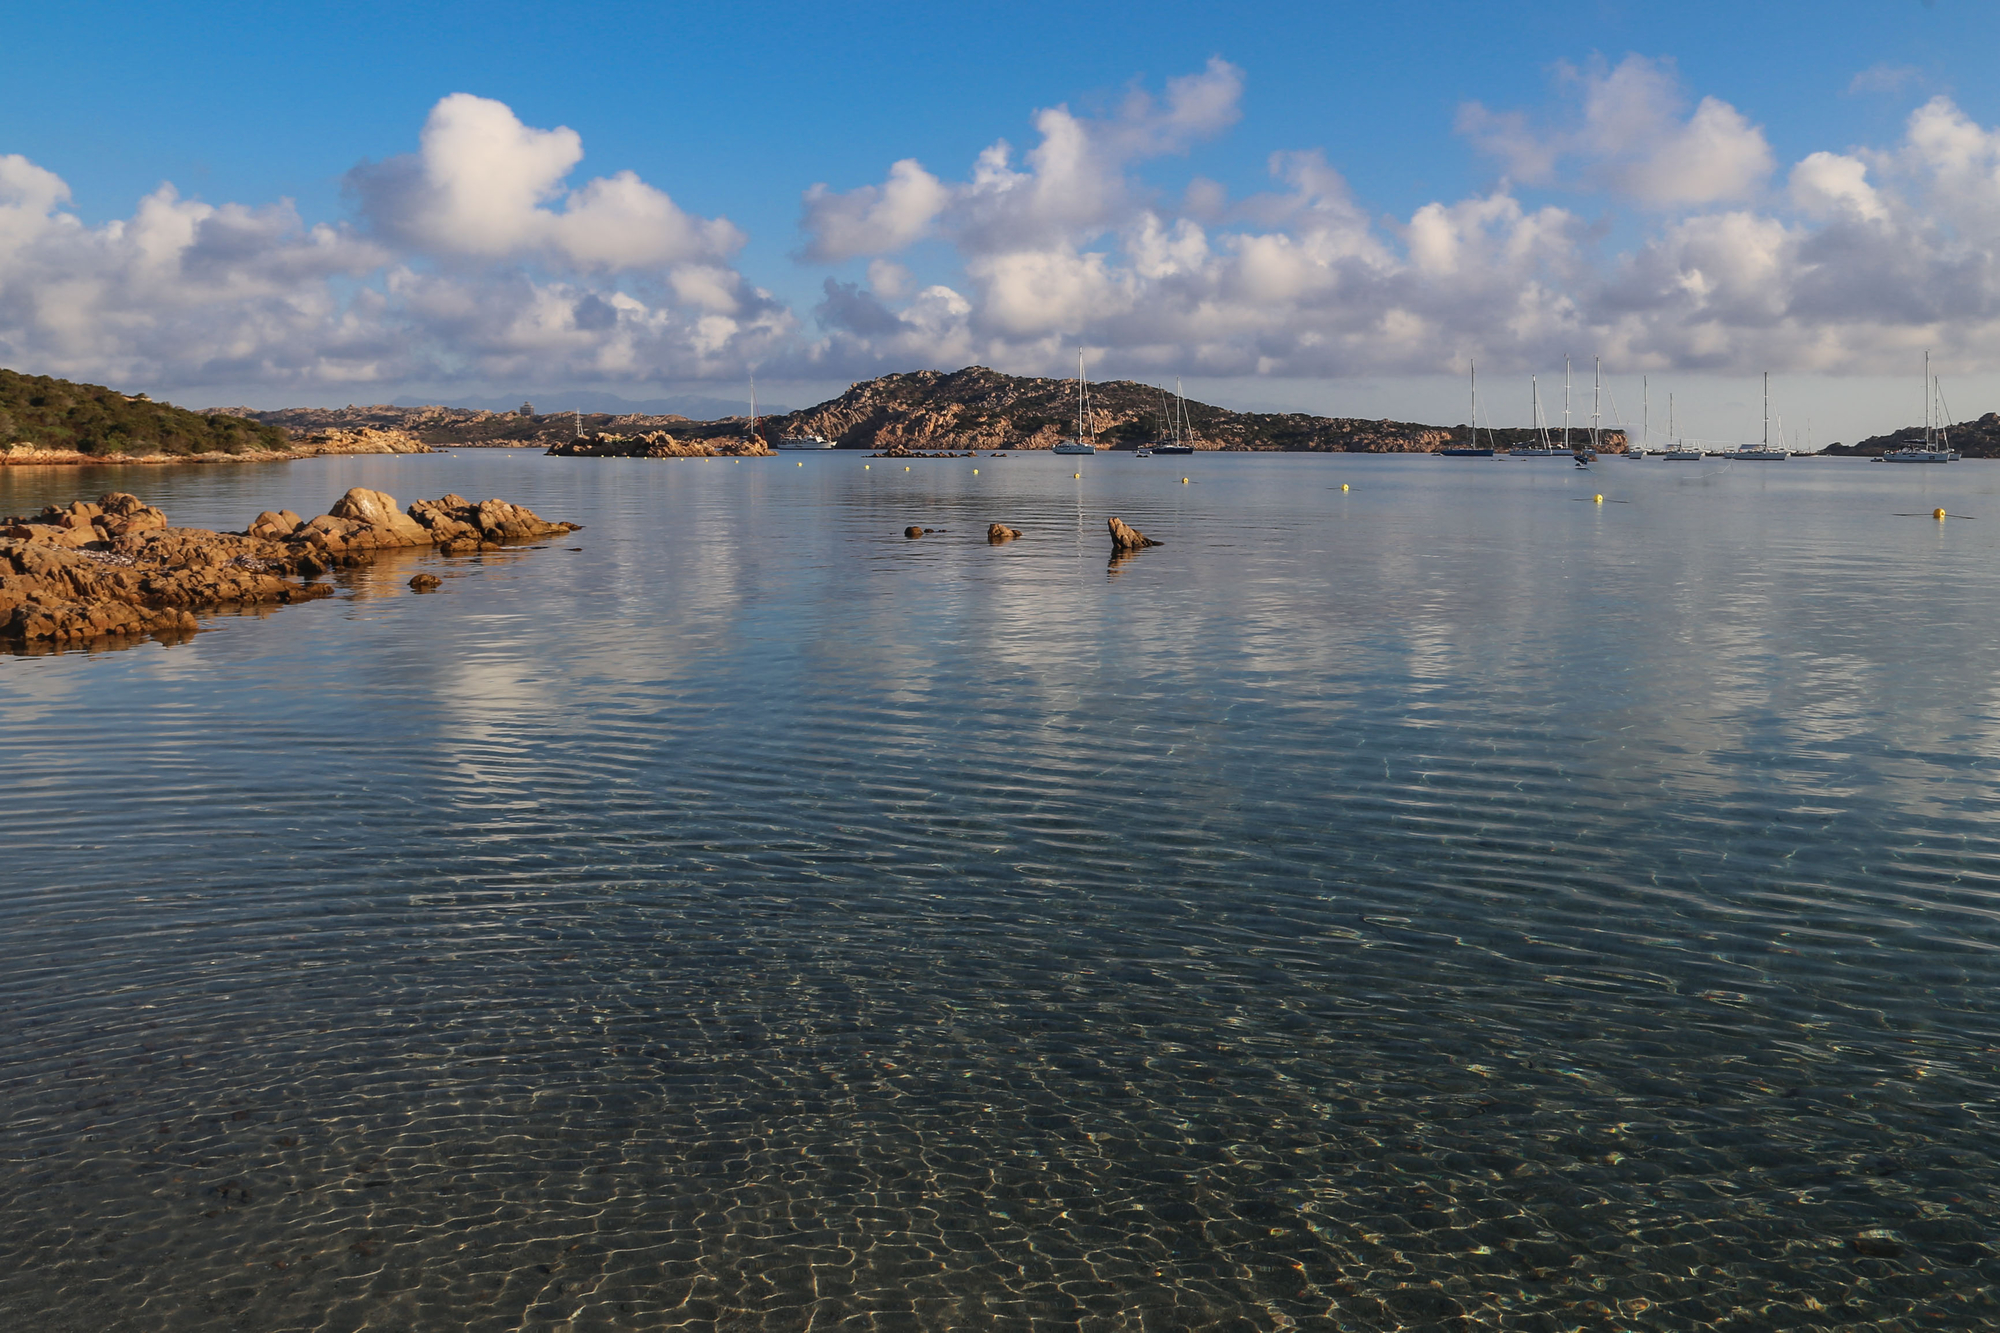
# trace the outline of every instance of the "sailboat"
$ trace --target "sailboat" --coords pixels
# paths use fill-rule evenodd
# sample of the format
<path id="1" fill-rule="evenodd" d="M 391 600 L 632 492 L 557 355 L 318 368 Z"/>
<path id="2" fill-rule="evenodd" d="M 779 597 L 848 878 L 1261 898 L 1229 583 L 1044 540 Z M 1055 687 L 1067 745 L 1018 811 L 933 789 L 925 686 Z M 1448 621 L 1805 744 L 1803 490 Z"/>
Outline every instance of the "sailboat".
<path id="1" fill-rule="evenodd" d="M 1477 440 L 1477 425 L 1476 363 L 1469 362 L 1471 394 L 1471 399 L 1467 441 L 1465 445 L 1444 447 L 1437 451 L 1440 456 L 1453 457 L 1493 457 L 1495 453 L 1493 446 L 1479 447 Z"/>
<path id="2" fill-rule="evenodd" d="M 1663 461 L 1700 461 L 1705 455 L 1701 449 L 1690 447 L 1678 437 L 1675 410 L 1675 395 L 1669 392 L 1669 437 L 1673 442 L 1672 447 L 1666 450 L 1660 455 Z"/>
<path id="3" fill-rule="evenodd" d="M 1053 446 L 1052 452 L 1059 455 L 1093 455 L 1096 451 L 1094 443 L 1086 438 L 1088 410 L 1087 383 L 1084 376 L 1084 352 L 1079 348 L 1078 361 L 1078 413 L 1077 432 L 1073 439 L 1060 442 Z"/>
<path id="4" fill-rule="evenodd" d="M 1650 439 L 1650 412 L 1649 377 L 1642 376 L 1642 438 L 1636 445 L 1628 440 L 1626 455 L 1629 460 L 1636 461 L 1642 460 L 1649 451 Z"/>
<path id="5" fill-rule="evenodd" d="M 1558 448 L 1551 445 L 1548 438 L 1549 433 L 1543 423 L 1539 399 L 1538 378 L 1531 375 L 1531 389 L 1534 423 L 1538 433 L 1536 444 L 1513 447 L 1508 452 L 1510 457 L 1543 457 L 1568 456 L 1568 448 Z M 1566 440 L 1568 433 L 1568 358 L 1565 362 L 1565 418 L 1564 435 Z"/>
<path id="6" fill-rule="evenodd" d="M 1746 445 L 1724 455 L 1728 459 L 1741 461 L 1785 461 L 1790 455 L 1783 447 L 1773 448 L 1770 442 L 1769 372 L 1763 372 L 1763 441 L 1760 447 L 1753 449 Z"/>
<path id="7" fill-rule="evenodd" d="M 1181 379 L 1176 376 L 1176 392 L 1170 413 L 1172 442 L 1157 444 L 1153 447 L 1154 454 L 1175 455 L 1191 454 L 1196 451 L 1188 441 L 1192 436 Z"/>
<path id="8" fill-rule="evenodd" d="M 1941 389 L 1930 374 L 1929 365 L 1930 353 L 1926 348 L 1924 364 L 1924 374 L 1926 399 L 1924 443 L 1920 445 L 1891 451 L 1882 455 L 1883 461 L 1901 463 L 1942 463 L 1956 461 L 1959 457 L 1958 452 L 1949 448 L 1943 422 L 1943 412 L 1936 410 L 1941 400 Z"/>

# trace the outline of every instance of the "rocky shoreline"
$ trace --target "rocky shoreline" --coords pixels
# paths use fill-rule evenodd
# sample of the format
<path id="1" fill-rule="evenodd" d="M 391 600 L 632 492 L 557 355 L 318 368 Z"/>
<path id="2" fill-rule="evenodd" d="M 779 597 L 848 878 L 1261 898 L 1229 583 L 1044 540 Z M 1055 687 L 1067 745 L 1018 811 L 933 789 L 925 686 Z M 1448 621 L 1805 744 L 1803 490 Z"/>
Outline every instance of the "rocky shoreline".
<path id="1" fill-rule="evenodd" d="M 302 438 L 293 447 L 280 450 L 243 450 L 236 452 L 90 454 L 78 450 L 46 449 L 24 442 L 0 449 L 0 466 L 96 466 L 287 462 L 325 456 L 419 454 L 439 452 L 404 431 L 362 428 L 353 430 L 332 429 Z"/>
<path id="2" fill-rule="evenodd" d="M 381 550 L 430 547 L 449 555 L 498 549 L 506 543 L 567 534 L 579 525 L 544 520 L 527 509 L 496 498 L 477 503 L 452 494 L 399 509 L 391 495 L 354 487 L 322 515 L 308 521 L 289 511 L 264 511 L 241 533 L 171 527 L 164 513 L 129 493 L 113 492 L 97 501 L 47 507 L 36 515 L 0 521 L 0 645 L 21 649 L 59 647 L 148 634 L 177 639 L 200 629 L 195 610 L 286 603 L 328 597 L 333 586 L 306 581 L 335 568 L 366 564 Z"/>
<path id="3" fill-rule="evenodd" d="M 707 439 L 678 437 L 666 431 L 654 431 L 631 436 L 616 434 L 594 434 L 550 445 L 545 451 L 547 455 L 565 457 L 669 458 L 719 457 L 769 457 L 775 452 L 758 436 Z"/>

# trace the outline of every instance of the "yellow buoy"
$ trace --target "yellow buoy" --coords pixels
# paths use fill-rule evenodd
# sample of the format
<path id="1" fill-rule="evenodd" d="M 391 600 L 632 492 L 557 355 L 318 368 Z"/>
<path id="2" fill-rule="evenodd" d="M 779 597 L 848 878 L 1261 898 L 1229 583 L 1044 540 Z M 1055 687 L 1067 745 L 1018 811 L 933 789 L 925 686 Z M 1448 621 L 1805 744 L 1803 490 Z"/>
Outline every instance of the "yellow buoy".
<path id="1" fill-rule="evenodd" d="M 906 465 L 905 470 L 906 471 L 912 470 L 910 468 L 910 467 Z"/>
<path id="2" fill-rule="evenodd" d="M 1604 498 L 1601 493 L 1600 493 L 1593 496 L 1594 503 L 1601 504 L 1604 502 Z"/>
<path id="3" fill-rule="evenodd" d="M 1343 492 L 1347 492 L 1350 488 L 1347 483 L 1343 483 L 1340 488 Z"/>
<path id="4" fill-rule="evenodd" d="M 1081 475 L 1080 472 L 1072 475 L 1076 479 L 1080 479 Z"/>
<path id="5" fill-rule="evenodd" d="M 973 475 L 979 475 L 979 470 L 977 469 L 973 469 Z"/>
<path id="6" fill-rule="evenodd" d="M 870 465 L 864 463 L 864 470 L 870 470 Z"/>
<path id="7" fill-rule="evenodd" d="M 1188 484 L 1190 479 L 1184 476 L 1181 480 L 1182 484 Z"/>
<path id="8" fill-rule="evenodd" d="M 796 464 L 801 467 L 802 467 L 804 462 L 800 461 Z"/>
<path id="9" fill-rule="evenodd" d="M 1942 520 L 1948 517 L 1946 509 L 1938 508 L 1933 511 L 1933 516 L 1935 519 Z"/>

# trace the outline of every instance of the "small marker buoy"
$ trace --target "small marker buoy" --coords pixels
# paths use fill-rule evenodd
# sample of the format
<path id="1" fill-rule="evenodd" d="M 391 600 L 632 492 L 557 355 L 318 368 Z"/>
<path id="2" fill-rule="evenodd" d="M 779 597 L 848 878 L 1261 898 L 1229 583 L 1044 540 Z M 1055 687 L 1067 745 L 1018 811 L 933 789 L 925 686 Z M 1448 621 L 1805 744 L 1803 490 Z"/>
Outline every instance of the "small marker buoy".
<path id="1" fill-rule="evenodd" d="M 1189 484 L 1189 478 L 1185 477 L 1181 479 L 1181 484 Z"/>
<path id="2" fill-rule="evenodd" d="M 1072 475 L 1076 479 L 1080 479 L 1082 474 L 1077 473 Z"/>
<path id="3" fill-rule="evenodd" d="M 1604 498 L 1601 493 L 1594 495 L 1593 499 L 1594 503 L 1601 504 L 1604 502 Z"/>
<path id="4" fill-rule="evenodd" d="M 864 464 L 864 470 L 870 470 L 871 465 L 867 464 Z"/>
<path id="5" fill-rule="evenodd" d="M 1948 517 L 1946 509 L 1938 508 L 1933 511 L 1933 519 L 1943 520 Z"/>
<path id="6" fill-rule="evenodd" d="M 1345 492 L 1349 491 L 1350 487 L 1347 483 L 1343 483 L 1340 487 L 1341 491 Z"/>
<path id="7" fill-rule="evenodd" d="M 979 475 L 979 470 L 977 469 L 972 469 L 973 475 Z"/>
<path id="8" fill-rule="evenodd" d="M 906 465 L 905 467 L 905 471 L 909 471 L 910 467 Z"/>

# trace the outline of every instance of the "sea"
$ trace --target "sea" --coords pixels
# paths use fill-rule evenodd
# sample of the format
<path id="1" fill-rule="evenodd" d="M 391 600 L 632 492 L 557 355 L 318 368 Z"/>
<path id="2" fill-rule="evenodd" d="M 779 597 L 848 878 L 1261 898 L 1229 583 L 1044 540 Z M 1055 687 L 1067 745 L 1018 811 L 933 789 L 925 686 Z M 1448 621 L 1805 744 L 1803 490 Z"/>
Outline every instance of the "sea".
<path id="1" fill-rule="evenodd" d="M 192 640 L 0 658 L 0 1326 L 46 1333 L 152 1330 L 1697 1330 L 1982 1328 L 2000 1321 L 2000 466 L 1478 459 L 1329 455 L 619 460 L 469 450 L 250 466 L 0 470 L 0 514 L 129 489 L 185 525 L 240 529 L 264 508 L 319 513 L 349 488 L 515 500 L 582 531 L 478 556 L 399 554 L 336 575 L 333 599 L 206 617 Z M 1161 544 L 1114 558 L 1112 515 Z"/>

